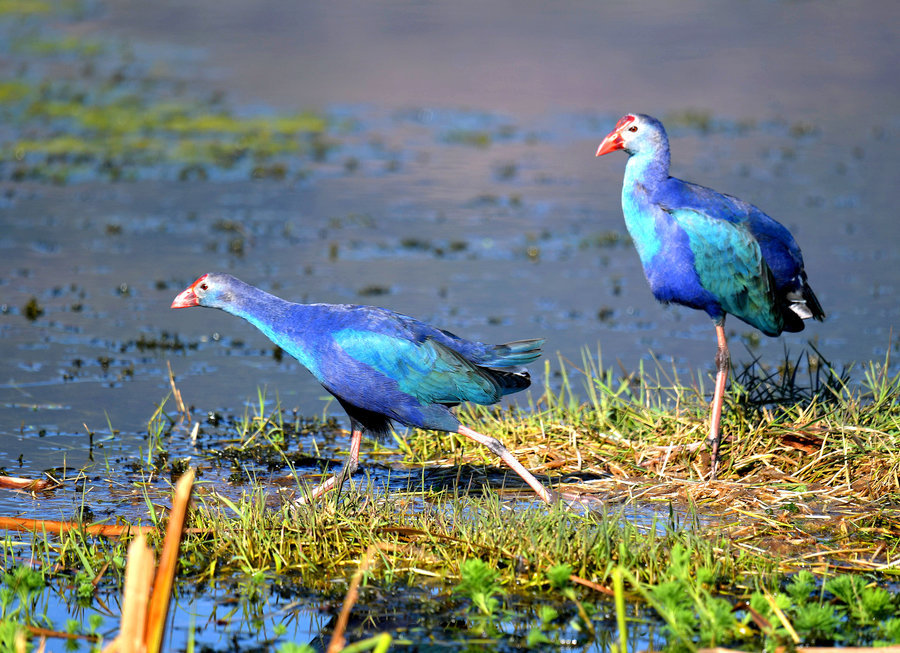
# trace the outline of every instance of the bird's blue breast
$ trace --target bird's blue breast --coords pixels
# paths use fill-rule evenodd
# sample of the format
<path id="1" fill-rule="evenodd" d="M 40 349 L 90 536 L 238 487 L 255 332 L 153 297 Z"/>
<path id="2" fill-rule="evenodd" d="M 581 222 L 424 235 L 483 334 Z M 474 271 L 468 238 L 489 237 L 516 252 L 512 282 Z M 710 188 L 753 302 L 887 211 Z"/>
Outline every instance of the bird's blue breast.
<path id="1" fill-rule="evenodd" d="M 321 356 L 321 342 L 316 336 L 315 330 L 307 329 L 308 317 L 303 306 L 284 302 L 282 306 L 277 307 L 283 314 L 248 314 L 242 316 L 255 326 L 275 344 L 297 360 L 321 382 L 322 378 L 319 363 Z"/>
<path id="2" fill-rule="evenodd" d="M 647 190 L 638 183 L 623 190 L 623 209 L 626 225 L 640 257 L 644 272 L 656 300 L 667 303 L 673 302 L 705 311 L 713 318 L 719 318 L 724 314 L 719 302 L 703 285 L 697 271 L 690 238 L 683 228 L 667 214 L 656 206 Z"/>

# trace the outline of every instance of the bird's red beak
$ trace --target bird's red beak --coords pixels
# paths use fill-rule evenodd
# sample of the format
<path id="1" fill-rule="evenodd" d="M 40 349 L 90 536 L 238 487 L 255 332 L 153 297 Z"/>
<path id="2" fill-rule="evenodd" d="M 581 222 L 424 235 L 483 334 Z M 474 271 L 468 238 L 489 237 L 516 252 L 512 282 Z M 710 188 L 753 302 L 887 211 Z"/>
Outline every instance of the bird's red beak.
<path id="1" fill-rule="evenodd" d="M 636 120 L 635 115 L 628 114 L 619 119 L 613 130 L 603 140 L 597 150 L 596 156 L 601 156 L 610 152 L 625 148 L 624 140 L 621 135 L 624 130 Z"/>
<path id="2" fill-rule="evenodd" d="M 620 133 L 620 129 L 617 127 L 605 137 L 599 146 L 595 156 L 601 156 L 624 147 L 624 143 Z"/>
<path id="3" fill-rule="evenodd" d="M 194 289 L 207 275 L 204 275 L 198 279 L 189 287 L 176 296 L 171 305 L 170 308 L 174 309 L 179 308 L 194 307 L 199 305 L 199 300 Z"/>

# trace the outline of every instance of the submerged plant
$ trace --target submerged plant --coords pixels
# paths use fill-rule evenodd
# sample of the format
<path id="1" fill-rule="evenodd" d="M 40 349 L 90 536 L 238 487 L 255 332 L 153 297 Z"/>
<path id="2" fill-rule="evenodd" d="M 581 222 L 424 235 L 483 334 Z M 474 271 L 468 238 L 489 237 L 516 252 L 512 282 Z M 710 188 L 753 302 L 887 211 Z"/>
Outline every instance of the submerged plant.
<path id="1" fill-rule="evenodd" d="M 454 591 L 469 598 L 482 614 L 486 616 L 493 616 L 500 604 L 499 600 L 494 596 L 502 591 L 497 581 L 498 573 L 483 561 L 476 558 L 471 558 L 464 561 L 460 566 L 461 582 L 455 587 Z"/>

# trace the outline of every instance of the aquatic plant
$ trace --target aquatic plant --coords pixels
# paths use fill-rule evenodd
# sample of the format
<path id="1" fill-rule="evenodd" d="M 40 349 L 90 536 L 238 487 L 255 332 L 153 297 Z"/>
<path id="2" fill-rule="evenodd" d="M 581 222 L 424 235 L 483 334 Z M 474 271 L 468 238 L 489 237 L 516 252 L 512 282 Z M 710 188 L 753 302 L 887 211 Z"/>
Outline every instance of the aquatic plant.
<path id="1" fill-rule="evenodd" d="M 38 23 L 23 33 L 19 15 L 51 12 L 83 14 L 82 2 L 52 3 L 19 1 L 0 3 L 0 33 L 11 36 L 11 56 L 29 64 L 21 66 L 20 71 L 53 69 L 44 77 L 20 73 L 18 77 L 0 82 L 0 115 L 9 127 L 0 143 L 0 176 L 17 181 L 32 180 L 60 183 L 96 179 L 116 181 L 141 178 L 206 179 L 228 175 L 239 178 L 285 178 L 291 173 L 300 175 L 309 163 L 322 162 L 339 142 L 337 133 L 324 136 L 332 127 L 324 116 L 310 112 L 266 116 L 239 115 L 217 96 L 199 93 L 171 78 L 146 70 L 128 46 L 75 35 L 62 36 Z M 105 66 L 86 65 L 75 69 L 52 65 L 73 57 L 89 62 L 102 54 Z M 100 71 L 118 67 L 119 72 L 105 79 Z"/>

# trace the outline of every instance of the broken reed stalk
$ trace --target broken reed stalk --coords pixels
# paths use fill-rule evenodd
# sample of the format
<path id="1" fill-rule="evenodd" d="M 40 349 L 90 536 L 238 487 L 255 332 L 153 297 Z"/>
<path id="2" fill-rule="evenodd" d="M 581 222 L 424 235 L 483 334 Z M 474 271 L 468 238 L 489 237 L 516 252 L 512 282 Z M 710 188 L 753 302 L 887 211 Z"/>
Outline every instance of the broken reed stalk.
<path id="1" fill-rule="evenodd" d="M 194 477 L 194 469 L 189 469 L 177 482 L 158 569 L 152 549 L 147 546 L 143 531 L 139 531 L 137 536 L 129 546 L 126 567 L 123 605 L 119 635 L 104 649 L 104 653 L 157 653 L 161 650 L 180 542 Z M 153 572 L 156 567 L 155 579 Z"/>
<path id="2" fill-rule="evenodd" d="M 326 653 L 338 653 L 344 649 L 346 642 L 344 635 L 352 608 L 359 596 L 358 588 L 363 576 L 372 566 L 372 559 L 375 552 L 379 547 L 375 544 L 371 544 L 362 556 L 358 567 L 352 578 L 347 592 Z"/>
<path id="3" fill-rule="evenodd" d="M 182 398 L 180 390 L 176 386 L 174 375 L 170 362 L 167 360 L 168 377 L 179 414 L 187 418 L 189 424 L 191 421 L 191 417 L 189 412 L 186 408 Z"/>
<path id="4" fill-rule="evenodd" d="M 161 647 L 171 595 L 180 544 L 195 473 L 192 467 L 181 477 L 177 483 L 161 556 L 154 583 L 154 588 L 147 614 L 148 626 L 147 649 L 149 653 L 156 653 Z"/>
<path id="5" fill-rule="evenodd" d="M 28 639 L 24 631 L 18 631 L 15 637 L 14 648 L 15 653 L 28 653 Z M 46 649 L 46 643 L 47 641 L 45 637 L 41 636 L 39 643 L 38 648 L 33 650 L 32 653 L 45 653 Z"/>
<path id="6" fill-rule="evenodd" d="M 124 596 L 121 618 L 121 626 L 119 635 L 110 646 L 105 649 L 106 653 L 114 651 L 121 653 L 143 653 L 146 649 L 147 607 L 150 597 L 153 572 L 156 565 L 154 553 L 147 545 L 144 533 L 139 533 L 129 546 L 125 575 Z"/>
<path id="7" fill-rule="evenodd" d="M 0 475 L 0 488 L 26 491 L 33 492 L 52 489 L 60 485 L 48 479 L 39 479 L 35 480 L 23 478 Z"/>
<path id="8" fill-rule="evenodd" d="M 86 535 L 112 537 L 120 537 L 137 533 L 148 534 L 157 530 L 156 526 L 139 526 L 127 524 L 85 524 L 81 522 L 46 520 L 38 520 L 34 519 L 5 517 L 0 516 L 0 530 L 39 533 L 52 533 L 59 534 L 71 531 L 83 531 Z"/>
<path id="9" fill-rule="evenodd" d="M 618 638 L 619 640 L 618 645 L 619 653 L 627 653 L 627 632 L 625 612 L 625 605 L 623 577 L 621 568 L 615 568 L 612 573 L 614 590 L 614 599 L 617 622 Z"/>

